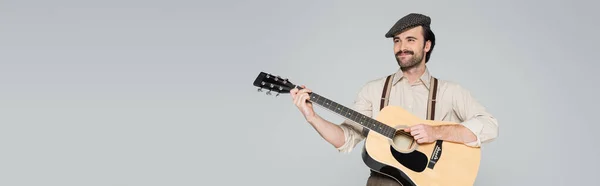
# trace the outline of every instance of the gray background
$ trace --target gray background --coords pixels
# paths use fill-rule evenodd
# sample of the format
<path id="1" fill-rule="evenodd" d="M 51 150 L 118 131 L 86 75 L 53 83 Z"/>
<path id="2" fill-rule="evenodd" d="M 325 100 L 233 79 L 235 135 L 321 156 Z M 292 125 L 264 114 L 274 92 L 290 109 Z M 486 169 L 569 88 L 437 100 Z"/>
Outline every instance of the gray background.
<path id="1" fill-rule="evenodd" d="M 341 155 L 305 122 L 288 95 L 276 97 L 258 93 L 251 83 L 261 71 L 284 76 L 342 104 L 350 105 L 360 87 L 367 81 L 393 72 L 397 69 L 392 50 L 392 41 L 382 36 L 401 17 L 413 11 L 432 16 L 432 27 L 439 39 L 428 67 L 434 76 L 457 82 L 470 90 L 499 120 L 501 136 L 495 141 L 485 145 L 477 185 L 595 185 L 598 150 L 594 137 L 600 128 L 595 121 L 598 101 L 596 45 L 599 41 L 596 4 L 591 1 L 412 1 L 218 1 L 208 2 L 173 0 L 125 0 L 83 1 L 1 0 L 0 5 L 0 185 L 341 185 L 364 185 L 369 172 L 361 160 L 359 151 Z M 317 112 L 333 122 L 342 122 L 341 118 L 317 107 Z"/>

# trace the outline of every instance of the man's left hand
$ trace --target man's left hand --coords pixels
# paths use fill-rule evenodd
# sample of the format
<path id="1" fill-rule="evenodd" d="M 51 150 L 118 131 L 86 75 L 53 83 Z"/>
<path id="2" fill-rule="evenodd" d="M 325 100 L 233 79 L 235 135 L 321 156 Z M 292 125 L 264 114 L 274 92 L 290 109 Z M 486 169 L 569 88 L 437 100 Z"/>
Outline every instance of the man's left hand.
<path id="1" fill-rule="evenodd" d="M 405 132 L 409 132 L 419 144 L 424 143 L 431 143 L 437 140 L 438 140 L 438 138 L 436 132 L 436 128 L 426 124 L 418 124 L 405 129 L 404 130 Z"/>

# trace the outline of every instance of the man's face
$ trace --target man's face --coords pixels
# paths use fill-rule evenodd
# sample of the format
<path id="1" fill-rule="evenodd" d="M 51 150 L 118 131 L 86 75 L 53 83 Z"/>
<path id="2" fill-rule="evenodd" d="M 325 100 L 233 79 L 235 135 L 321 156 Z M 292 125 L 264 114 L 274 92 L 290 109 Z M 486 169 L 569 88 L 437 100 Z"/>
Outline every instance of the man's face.
<path id="1" fill-rule="evenodd" d="M 424 40 L 422 27 L 418 27 L 412 28 L 396 35 L 393 39 L 394 45 L 394 51 L 395 57 L 399 65 L 403 68 L 408 68 L 416 66 L 421 62 L 424 61 L 425 52 L 429 51 L 429 42 L 425 43 Z"/>

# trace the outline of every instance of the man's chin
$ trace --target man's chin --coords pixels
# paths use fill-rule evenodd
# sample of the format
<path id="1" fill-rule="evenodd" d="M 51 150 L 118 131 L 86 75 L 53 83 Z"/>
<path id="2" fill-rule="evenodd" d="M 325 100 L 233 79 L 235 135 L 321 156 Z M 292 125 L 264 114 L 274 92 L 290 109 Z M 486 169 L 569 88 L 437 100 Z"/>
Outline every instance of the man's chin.
<path id="1" fill-rule="evenodd" d="M 398 61 L 398 64 L 402 67 L 412 66 L 412 63 L 408 61 L 406 62 L 402 61 Z"/>
<path id="2" fill-rule="evenodd" d="M 414 67 L 418 65 L 418 63 L 405 62 L 399 61 L 398 64 L 401 68 L 410 68 Z"/>

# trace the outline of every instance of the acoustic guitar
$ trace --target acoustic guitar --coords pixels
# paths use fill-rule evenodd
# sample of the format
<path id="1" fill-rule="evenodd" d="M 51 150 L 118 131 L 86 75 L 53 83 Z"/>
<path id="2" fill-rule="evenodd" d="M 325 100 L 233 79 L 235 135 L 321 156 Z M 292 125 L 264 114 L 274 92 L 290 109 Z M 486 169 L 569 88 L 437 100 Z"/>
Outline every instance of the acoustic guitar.
<path id="1" fill-rule="evenodd" d="M 418 144 L 410 134 L 403 131 L 403 129 L 419 123 L 434 125 L 445 125 L 454 123 L 421 119 L 417 117 L 400 107 L 391 105 L 383 108 L 375 119 L 371 118 L 311 91 L 309 101 L 338 115 L 369 129 L 366 137 L 362 154 L 363 162 L 372 170 L 393 178 L 404 186 L 414 186 L 418 185 L 433 186 L 454 186 L 473 185 L 477 176 L 480 160 L 480 148 L 472 147 L 462 144 L 439 140 L 433 143 L 425 144 Z M 268 96 L 275 92 L 281 94 L 288 94 L 292 88 L 303 89 L 288 80 L 265 72 L 260 72 L 252 85 L 259 87 L 258 91 L 267 91 Z"/>

